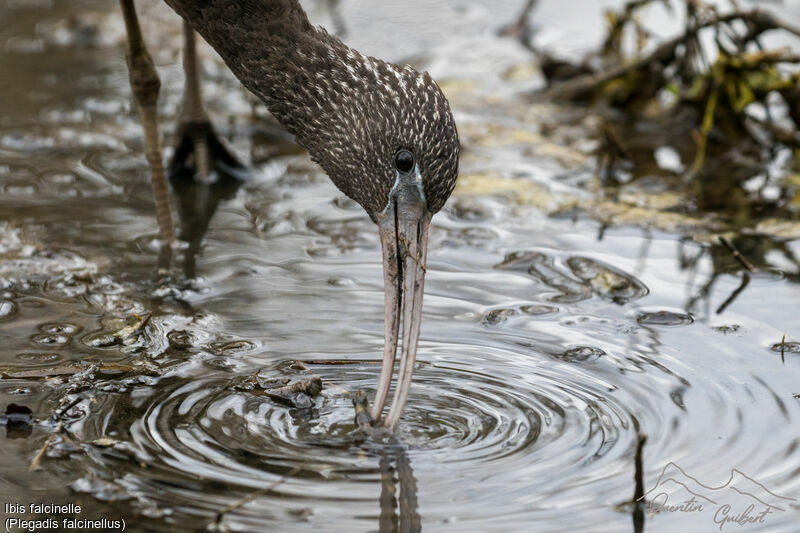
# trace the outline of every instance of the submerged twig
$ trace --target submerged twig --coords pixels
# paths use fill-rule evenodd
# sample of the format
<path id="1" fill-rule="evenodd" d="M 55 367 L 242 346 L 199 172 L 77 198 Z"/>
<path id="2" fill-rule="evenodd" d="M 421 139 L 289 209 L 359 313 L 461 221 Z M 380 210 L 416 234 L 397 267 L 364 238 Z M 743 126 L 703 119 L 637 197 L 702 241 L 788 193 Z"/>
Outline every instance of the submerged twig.
<path id="1" fill-rule="evenodd" d="M 727 307 L 740 295 L 749 284 L 751 277 L 746 273 L 745 273 L 740 284 L 730 295 L 718 308 L 716 311 L 716 314 L 722 314 Z"/>
<path id="2" fill-rule="evenodd" d="M 750 272 L 755 272 L 757 269 L 748 261 L 728 239 L 722 236 L 719 237 L 719 242 L 725 246 L 732 254 L 735 259 L 745 268 Z"/>
<path id="3" fill-rule="evenodd" d="M 55 411 L 51 417 L 51 423 L 61 422 L 65 414 L 73 407 L 85 399 L 79 396 L 69 402 L 66 406 L 60 407 Z"/>
<path id="4" fill-rule="evenodd" d="M 644 530 L 644 519 L 645 521 L 644 508 L 646 503 L 645 499 L 644 484 L 643 451 L 644 446 L 647 440 L 647 435 L 641 432 L 637 436 L 638 440 L 635 458 L 635 474 L 634 472 L 635 487 L 633 501 L 633 511 L 632 516 L 635 533 L 642 533 Z"/>
<path id="5" fill-rule="evenodd" d="M 29 467 L 29 471 L 36 471 L 41 467 L 41 463 L 45 455 L 47 450 L 57 436 L 62 431 L 63 427 L 63 421 L 59 420 L 58 425 L 55 432 L 52 433 L 46 440 L 32 461 Z"/>
<path id="6" fill-rule="evenodd" d="M 635 457 L 635 489 L 633 501 L 644 503 L 644 481 L 643 458 L 643 449 L 647 439 L 647 434 L 640 432 L 637 436 L 638 442 Z"/>
<path id="7" fill-rule="evenodd" d="M 65 428 L 63 418 L 66 413 L 73 407 L 85 399 L 79 396 L 68 402 L 65 406 L 60 407 L 53 412 L 50 419 L 52 423 L 57 423 L 56 429 L 51 433 L 37 453 L 29 467 L 29 471 L 34 471 L 39 469 L 46 452 L 49 447 L 59 434 L 64 433 Z"/>
<path id="8" fill-rule="evenodd" d="M 242 498 L 227 506 L 217 514 L 214 521 L 210 526 L 214 526 L 217 530 L 221 529 L 222 523 L 226 515 L 246 505 L 260 496 L 264 495 L 274 490 L 283 483 L 290 477 L 298 473 L 303 468 L 304 464 L 293 467 L 285 474 L 268 486 L 254 491 Z"/>
<path id="9" fill-rule="evenodd" d="M 329 360 L 321 359 L 319 360 L 299 360 L 296 362 L 306 365 L 374 365 L 379 365 L 383 362 L 379 360 L 373 360 L 355 359 L 351 360 L 343 359 L 333 359 Z"/>

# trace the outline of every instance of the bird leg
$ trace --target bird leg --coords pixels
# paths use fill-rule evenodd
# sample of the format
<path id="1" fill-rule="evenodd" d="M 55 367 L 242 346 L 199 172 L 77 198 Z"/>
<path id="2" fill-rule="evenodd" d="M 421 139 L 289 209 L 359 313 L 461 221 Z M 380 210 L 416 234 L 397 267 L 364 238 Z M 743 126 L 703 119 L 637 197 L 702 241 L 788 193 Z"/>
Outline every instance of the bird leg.
<path id="1" fill-rule="evenodd" d="M 143 129 L 145 146 L 145 155 L 151 171 L 151 183 L 155 202 L 161 248 L 159 259 L 159 269 L 167 269 L 171 261 L 171 249 L 174 233 L 168 191 L 162 158 L 162 154 L 157 117 L 157 103 L 160 86 L 160 81 L 152 60 L 143 40 L 133 0 L 119 0 L 126 26 L 127 36 L 127 62 L 132 93 L 139 114 Z"/>
<path id="2" fill-rule="evenodd" d="M 188 22 L 184 20 L 183 25 L 184 42 L 183 57 L 183 65 L 185 77 L 185 88 L 181 124 L 179 128 L 178 147 L 187 141 L 191 144 L 195 174 L 196 179 L 203 183 L 207 182 L 211 169 L 211 156 L 207 139 L 208 135 L 213 135 L 209 119 L 202 102 L 202 93 L 199 79 L 195 32 Z M 181 151 L 176 149 L 176 156 L 170 166 L 176 164 L 177 154 Z"/>
<path id="3" fill-rule="evenodd" d="M 179 175 L 190 176 L 197 182 L 208 185 L 217 181 L 218 176 L 211 174 L 215 170 L 227 175 L 235 175 L 237 170 L 244 169 L 244 165 L 233 155 L 221 141 L 214 130 L 203 104 L 196 45 L 196 33 L 188 22 L 184 21 L 183 27 L 184 39 L 183 65 L 185 76 L 185 88 L 181 122 L 178 129 L 175 152 L 169 165 L 170 179 L 174 181 Z M 199 200 L 198 208 L 202 209 L 205 202 Z"/>
<path id="4" fill-rule="evenodd" d="M 187 278 L 195 277 L 195 261 L 211 219 L 221 201 L 232 197 L 246 177 L 245 167 L 225 146 L 215 132 L 203 104 L 199 67 L 196 46 L 196 33 L 188 22 L 184 21 L 183 26 L 184 41 L 183 62 L 185 77 L 185 87 L 183 103 L 175 150 L 168 167 L 169 179 L 176 194 L 177 204 L 181 225 L 180 239 L 188 244 L 184 256 L 183 270 Z"/>

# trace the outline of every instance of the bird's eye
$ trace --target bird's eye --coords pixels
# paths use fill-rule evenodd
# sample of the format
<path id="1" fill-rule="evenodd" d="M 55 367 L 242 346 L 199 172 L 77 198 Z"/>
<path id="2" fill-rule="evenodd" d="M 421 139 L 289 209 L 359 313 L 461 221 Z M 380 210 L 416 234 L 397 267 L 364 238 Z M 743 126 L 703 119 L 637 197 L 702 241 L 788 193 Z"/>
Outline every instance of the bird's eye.
<path id="1" fill-rule="evenodd" d="M 397 170 L 403 173 L 408 173 L 412 171 L 415 165 L 414 157 L 412 153 L 407 150 L 401 150 L 397 152 L 395 159 L 395 163 Z"/>

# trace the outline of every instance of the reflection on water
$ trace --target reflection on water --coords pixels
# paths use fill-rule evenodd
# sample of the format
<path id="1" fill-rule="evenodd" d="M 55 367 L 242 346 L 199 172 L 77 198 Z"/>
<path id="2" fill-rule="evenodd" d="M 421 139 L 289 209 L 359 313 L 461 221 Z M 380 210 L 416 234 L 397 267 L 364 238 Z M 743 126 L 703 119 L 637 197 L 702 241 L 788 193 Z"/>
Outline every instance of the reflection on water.
<path id="1" fill-rule="evenodd" d="M 125 67 L 120 54 L 121 22 L 113 8 L 86 0 L 29 8 L 18 2 L 0 3 L 0 32 L 4 72 L 14 72 L 13 88 L 2 78 L 0 110 L 0 405 L 31 409 L 6 411 L 0 490 L 26 501 L 79 502 L 89 513 L 125 516 L 135 529 L 152 531 L 214 527 L 233 530 L 362 531 L 640 531 L 643 507 L 619 505 L 636 493 L 636 462 L 648 489 L 670 460 L 700 479 L 723 482 L 732 468 L 742 469 L 779 494 L 798 495 L 798 334 L 796 321 L 800 244 L 796 239 L 737 234 L 730 243 L 754 265 L 750 273 L 724 245 L 645 227 L 603 224 L 582 217 L 547 217 L 538 206 L 549 189 L 581 198 L 585 193 L 564 157 L 531 129 L 549 112 L 514 95 L 531 85 L 506 79 L 508 70 L 530 56 L 495 34 L 521 8 L 521 2 L 497 2 L 496 12 L 467 1 L 452 18 L 452 2 L 427 2 L 424 8 L 472 29 L 414 58 L 444 81 L 464 132 L 464 175 L 498 175 L 496 183 L 537 184 L 542 189 L 460 190 L 434 222 L 419 360 L 406 412 L 394 438 L 356 431 L 351 400 L 359 389 L 374 394 L 383 342 L 382 289 L 378 235 L 359 207 L 341 196 L 319 170 L 260 117 L 224 70 L 207 58 L 208 100 L 219 132 L 237 153 L 249 153 L 253 166 L 246 179 L 218 168 L 219 180 L 205 186 L 174 172 L 185 252 L 182 264 L 189 284 L 154 285 L 156 228 L 137 118 L 130 108 Z M 143 2 L 164 84 L 163 115 L 168 134 L 182 95 L 179 26 L 166 8 Z M 341 1 L 348 31 L 377 53 L 399 53 L 382 36 L 371 4 Z M 320 395 L 286 405 L 240 384 L 249 378 L 279 384 L 311 373 L 323 380 Z M 662 513 L 647 517 L 647 531 L 701 531 L 716 527 L 708 516 Z M 744 530 L 794 531 L 800 510 L 792 507 Z M 426 25 L 405 44 L 420 50 L 439 40 Z M 455 54 L 475 69 L 456 76 Z M 331 13 L 311 3 L 312 13 L 326 24 Z M 387 12 L 402 18 L 405 6 L 386 2 Z M 493 134 L 506 128 L 515 133 L 502 142 Z M 640 433 L 649 437 L 637 462 Z M 91 15 L 68 23 L 82 9 Z"/>
<path id="2" fill-rule="evenodd" d="M 384 533 L 407 532 L 411 533 L 421 531 L 421 518 L 418 512 L 417 490 L 416 481 L 408 457 L 402 449 L 398 447 L 394 450 L 384 454 L 380 460 L 381 480 L 380 510 L 381 508 L 379 532 Z"/>
<path id="3" fill-rule="evenodd" d="M 207 142 L 213 167 L 211 179 L 204 182 L 195 179 L 195 166 L 189 162 L 192 157 L 193 144 L 189 135 L 182 134 L 169 168 L 169 179 L 178 207 L 180 233 L 177 238 L 187 244 L 183 256 L 183 275 L 190 280 L 196 276 L 196 259 L 201 247 L 203 238 L 220 203 L 233 198 L 247 176 L 243 166 L 219 141 L 212 131 L 202 132 Z"/>

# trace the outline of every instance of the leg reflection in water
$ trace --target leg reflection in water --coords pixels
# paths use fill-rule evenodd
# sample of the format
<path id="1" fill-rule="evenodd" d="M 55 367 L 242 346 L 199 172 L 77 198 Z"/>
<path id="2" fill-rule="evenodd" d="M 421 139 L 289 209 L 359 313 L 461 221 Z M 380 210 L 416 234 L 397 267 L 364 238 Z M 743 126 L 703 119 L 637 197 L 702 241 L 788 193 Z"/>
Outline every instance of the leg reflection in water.
<path id="1" fill-rule="evenodd" d="M 210 222 L 220 203 L 233 197 L 246 178 L 247 171 L 233 159 L 223 145 L 213 141 L 217 140 L 210 131 L 208 136 L 212 167 L 210 175 L 203 180 L 198 179 L 195 167 L 187 161 L 191 146 L 186 146 L 189 142 L 189 136 L 184 137 L 176 152 L 169 170 L 169 178 L 177 200 L 180 225 L 179 239 L 187 243 L 184 254 L 183 269 L 184 275 L 188 280 L 196 276 L 196 258 Z"/>

